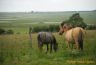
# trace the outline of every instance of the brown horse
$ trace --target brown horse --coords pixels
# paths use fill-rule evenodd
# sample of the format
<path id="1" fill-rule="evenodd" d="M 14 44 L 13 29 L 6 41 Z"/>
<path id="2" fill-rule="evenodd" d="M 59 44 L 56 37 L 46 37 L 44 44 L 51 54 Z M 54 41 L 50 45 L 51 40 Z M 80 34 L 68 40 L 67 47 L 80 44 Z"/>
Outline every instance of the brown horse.
<path id="1" fill-rule="evenodd" d="M 79 50 L 83 50 L 83 46 L 84 34 L 84 29 L 80 27 L 71 28 L 73 27 L 67 24 L 61 23 L 59 33 L 61 36 L 65 31 L 65 37 L 67 44 L 68 49 L 69 48 L 71 43 L 72 47 L 72 50 L 74 48 Z"/>

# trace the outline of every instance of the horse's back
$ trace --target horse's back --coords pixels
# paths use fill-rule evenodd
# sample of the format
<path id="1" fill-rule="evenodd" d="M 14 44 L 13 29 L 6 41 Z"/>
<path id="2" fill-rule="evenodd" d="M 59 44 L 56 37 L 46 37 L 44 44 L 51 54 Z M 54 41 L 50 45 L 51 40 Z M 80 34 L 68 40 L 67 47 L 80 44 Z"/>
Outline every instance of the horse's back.
<path id="1" fill-rule="evenodd" d="M 80 27 L 77 27 L 73 29 L 73 36 L 74 40 L 80 41 L 79 40 L 81 41 L 84 37 L 84 29 Z"/>
<path id="2" fill-rule="evenodd" d="M 48 32 L 39 32 L 38 35 L 40 35 L 41 38 L 47 37 L 45 38 L 49 37 L 51 38 L 52 37 L 53 37 L 52 33 Z"/>
<path id="3" fill-rule="evenodd" d="M 47 42 L 48 43 L 54 40 L 54 37 L 52 33 L 50 32 L 39 32 L 38 35 L 39 39 L 43 42 Z"/>
<path id="4" fill-rule="evenodd" d="M 37 38 L 38 36 L 38 41 L 44 42 L 46 39 L 46 32 L 39 32 Z"/>
<path id="5" fill-rule="evenodd" d="M 77 28 L 73 28 L 66 32 L 65 37 L 67 41 L 72 42 L 76 40 L 76 41 L 81 40 L 82 37 L 82 40 L 84 36 L 84 32 L 83 28 L 79 27 L 75 27 Z"/>

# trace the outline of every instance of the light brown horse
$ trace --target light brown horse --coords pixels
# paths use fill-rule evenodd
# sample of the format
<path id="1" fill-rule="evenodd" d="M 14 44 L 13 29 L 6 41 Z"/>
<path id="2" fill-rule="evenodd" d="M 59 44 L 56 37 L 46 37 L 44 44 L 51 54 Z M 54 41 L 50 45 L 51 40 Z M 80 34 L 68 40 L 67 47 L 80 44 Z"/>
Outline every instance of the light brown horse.
<path id="1" fill-rule="evenodd" d="M 61 23 L 59 33 L 61 36 L 65 31 L 65 37 L 67 44 L 68 49 L 69 48 L 71 44 L 72 46 L 72 50 L 74 48 L 79 50 L 83 50 L 83 44 L 84 36 L 84 32 L 85 32 L 83 28 L 79 27 L 71 28 L 73 27 L 67 24 Z"/>

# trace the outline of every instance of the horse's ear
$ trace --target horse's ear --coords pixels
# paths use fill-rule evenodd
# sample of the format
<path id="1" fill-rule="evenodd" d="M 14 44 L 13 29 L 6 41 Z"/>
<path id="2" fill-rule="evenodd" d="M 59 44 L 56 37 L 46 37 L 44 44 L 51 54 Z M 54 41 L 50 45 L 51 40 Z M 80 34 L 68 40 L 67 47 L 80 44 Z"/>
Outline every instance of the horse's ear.
<path id="1" fill-rule="evenodd" d="M 67 24 L 65 24 L 64 23 L 63 28 L 67 28 Z"/>
<path id="2" fill-rule="evenodd" d="M 61 24 L 60 26 L 59 24 L 59 28 L 62 28 Z"/>

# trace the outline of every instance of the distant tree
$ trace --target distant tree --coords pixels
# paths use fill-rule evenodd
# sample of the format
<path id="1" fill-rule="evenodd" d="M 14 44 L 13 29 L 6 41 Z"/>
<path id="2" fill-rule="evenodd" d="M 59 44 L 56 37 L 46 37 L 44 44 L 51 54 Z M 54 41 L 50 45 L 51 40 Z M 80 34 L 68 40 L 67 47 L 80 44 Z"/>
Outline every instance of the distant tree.
<path id="1" fill-rule="evenodd" d="M 87 25 L 83 20 L 83 19 L 80 15 L 79 13 L 76 13 L 72 15 L 69 19 L 70 20 L 64 21 L 64 22 L 68 24 L 70 24 L 74 27 L 78 27 L 76 26 L 80 27 L 83 27 L 84 29 Z"/>

